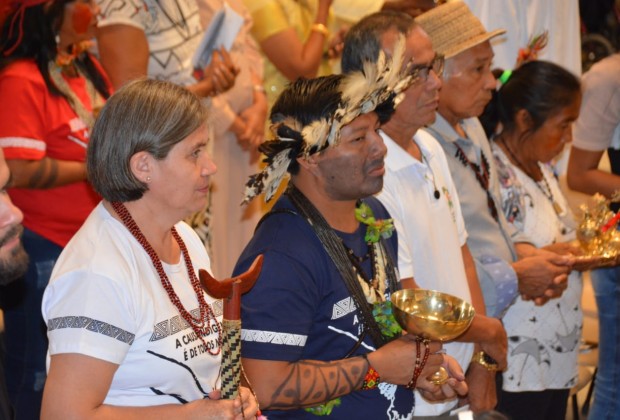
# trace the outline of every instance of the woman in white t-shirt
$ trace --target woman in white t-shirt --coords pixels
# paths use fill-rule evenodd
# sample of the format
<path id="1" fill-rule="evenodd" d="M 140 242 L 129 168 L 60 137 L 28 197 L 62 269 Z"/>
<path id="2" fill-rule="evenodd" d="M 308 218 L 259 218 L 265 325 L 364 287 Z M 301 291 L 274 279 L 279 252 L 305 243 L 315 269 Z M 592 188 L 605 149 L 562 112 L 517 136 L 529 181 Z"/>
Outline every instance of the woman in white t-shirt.
<path id="1" fill-rule="evenodd" d="M 566 143 L 571 142 L 571 125 L 578 118 L 581 96 L 579 80 L 568 71 L 550 62 L 532 61 L 514 70 L 485 111 L 486 115 L 495 115 L 501 131 L 494 138 L 492 148 L 499 172 L 502 198 L 502 209 L 508 221 L 531 238 L 535 246 L 561 253 L 579 253 L 567 242 L 575 239 L 575 224 L 573 215 L 548 163 L 562 151 Z M 577 358 L 582 325 L 581 296 L 582 286 L 580 272 L 572 271 L 569 276 L 567 288 L 561 296 L 540 306 L 520 298 L 508 308 L 502 319 L 508 336 L 508 367 L 503 374 L 503 384 L 498 396 L 498 410 L 516 419 L 564 419 L 569 392 L 577 381 Z"/>
<path id="2" fill-rule="evenodd" d="M 139 80 L 124 86 L 104 107 L 93 129 L 87 157 L 88 176 L 96 190 L 104 199 L 94 210 L 60 256 L 44 296 L 42 310 L 48 328 L 49 346 L 49 373 L 44 392 L 42 418 L 83 418 L 95 415 L 112 418 L 246 418 L 257 413 L 256 399 L 248 388 L 240 388 L 239 398 L 232 400 L 219 399 L 222 303 L 204 293 L 197 277 L 198 269 L 210 270 L 209 259 L 200 239 L 181 219 L 207 205 L 210 178 L 217 169 L 205 150 L 208 140 L 205 110 L 199 99 L 187 90 L 172 83 L 152 80 Z"/>

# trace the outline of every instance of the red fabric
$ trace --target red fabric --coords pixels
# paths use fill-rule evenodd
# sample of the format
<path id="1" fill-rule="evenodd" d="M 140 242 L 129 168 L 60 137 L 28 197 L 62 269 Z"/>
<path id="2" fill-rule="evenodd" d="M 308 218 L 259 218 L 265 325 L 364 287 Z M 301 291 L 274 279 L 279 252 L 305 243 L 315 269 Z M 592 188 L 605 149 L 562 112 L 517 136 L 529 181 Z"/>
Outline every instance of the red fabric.
<path id="1" fill-rule="evenodd" d="M 0 144 L 7 160 L 16 159 L 39 160 L 46 156 L 55 159 L 85 162 L 89 132 L 64 98 L 50 94 L 38 69 L 33 61 L 22 60 L 12 63 L 0 75 Z M 83 181 L 64 186 L 47 189 L 33 189 L 13 188 L 8 190 L 10 196 L 15 205 L 21 209 L 24 214 L 24 225 L 47 239 L 64 247 L 81 225 L 100 199 L 88 183 Z M 85 90 L 85 81 L 81 78 L 69 78 L 68 83 L 89 110 L 90 101 Z"/>

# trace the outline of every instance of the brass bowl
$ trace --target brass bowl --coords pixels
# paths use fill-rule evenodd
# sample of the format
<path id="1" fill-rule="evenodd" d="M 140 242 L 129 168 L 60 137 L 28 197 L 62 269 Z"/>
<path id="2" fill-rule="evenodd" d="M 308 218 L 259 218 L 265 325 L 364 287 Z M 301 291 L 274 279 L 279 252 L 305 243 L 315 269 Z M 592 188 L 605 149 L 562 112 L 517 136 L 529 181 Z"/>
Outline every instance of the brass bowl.
<path id="1" fill-rule="evenodd" d="M 420 289 L 403 289 L 392 294 L 391 298 L 395 318 L 402 328 L 411 334 L 433 340 L 446 341 L 454 339 L 463 333 L 470 325 L 475 314 L 473 306 L 469 303 L 457 297 L 437 291 Z"/>

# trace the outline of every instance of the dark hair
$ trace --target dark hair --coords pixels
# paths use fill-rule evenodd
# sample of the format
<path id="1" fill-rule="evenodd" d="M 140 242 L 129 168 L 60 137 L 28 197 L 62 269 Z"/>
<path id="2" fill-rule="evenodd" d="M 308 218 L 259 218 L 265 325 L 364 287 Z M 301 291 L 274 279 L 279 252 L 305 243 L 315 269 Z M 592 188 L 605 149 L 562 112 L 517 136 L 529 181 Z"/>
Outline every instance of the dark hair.
<path id="1" fill-rule="evenodd" d="M 288 119 L 295 120 L 300 126 L 293 127 L 286 123 L 278 126 L 276 135 L 283 138 L 293 138 L 299 146 L 291 148 L 291 163 L 288 170 L 293 175 L 298 172 L 299 166 L 296 160 L 304 144 L 301 129 L 320 119 L 332 117 L 340 104 L 342 97 L 339 87 L 344 75 L 337 74 L 311 79 L 299 79 L 289 84 L 287 88 L 281 93 L 272 107 L 269 120 L 275 125 Z M 276 155 L 277 151 L 272 148 L 280 142 L 267 142 L 262 144 L 260 150 L 268 156 Z M 320 150 L 310 150 L 311 154 Z"/>
<path id="2" fill-rule="evenodd" d="M 206 122 L 207 118 L 206 110 L 199 98 L 185 88 L 169 82 L 145 79 L 139 79 L 125 85 L 110 98 L 102 109 L 94 125 L 87 151 L 87 168 L 88 178 L 96 191 L 106 200 L 123 202 L 140 199 L 147 189 L 147 185 L 136 178 L 130 167 L 130 158 L 138 152 L 146 151 L 159 160 L 164 159 L 173 147 L 194 132 Z"/>
<path id="3" fill-rule="evenodd" d="M 49 91 L 54 95 L 65 96 L 51 80 L 48 65 L 56 59 L 57 53 L 56 35 L 60 30 L 63 22 L 65 5 L 76 0 L 55 0 L 46 8 L 45 3 L 25 8 L 22 25 L 22 36 L 20 41 L 19 17 L 11 32 L 11 25 L 15 12 L 11 13 L 6 19 L 0 33 L 0 71 L 14 61 L 20 59 L 30 59 L 34 60 L 44 80 Z M 97 90 L 104 98 L 108 98 L 110 94 L 104 78 L 94 63 L 89 54 L 81 54 L 74 62 L 93 84 Z M 19 40 L 19 45 L 6 57 L 4 52 L 15 46 Z"/>
<path id="4" fill-rule="evenodd" d="M 417 25 L 411 16 L 401 12 L 391 11 L 381 11 L 367 16 L 362 19 L 349 30 L 345 38 L 344 47 L 341 60 L 341 66 L 344 73 L 363 70 L 363 63 L 368 61 L 372 62 L 376 62 L 382 49 L 381 38 L 384 33 L 394 30 L 401 34 L 406 35 Z"/>
<path id="5" fill-rule="evenodd" d="M 556 111 L 571 104 L 580 93 L 580 81 L 576 76 L 558 65 L 544 61 L 532 61 L 522 65 L 514 71 L 506 83 L 504 83 L 484 111 L 482 120 L 485 120 L 485 129 L 493 133 L 498 124 L 502 124 L 502 129 L 509 131 L 515 128 L 515 117 L 518 111 L 522 109 L 526 110 L 529 114 L 533 123 L 531 130 L 534 131 L 541 127 L 548 118 Z"/>

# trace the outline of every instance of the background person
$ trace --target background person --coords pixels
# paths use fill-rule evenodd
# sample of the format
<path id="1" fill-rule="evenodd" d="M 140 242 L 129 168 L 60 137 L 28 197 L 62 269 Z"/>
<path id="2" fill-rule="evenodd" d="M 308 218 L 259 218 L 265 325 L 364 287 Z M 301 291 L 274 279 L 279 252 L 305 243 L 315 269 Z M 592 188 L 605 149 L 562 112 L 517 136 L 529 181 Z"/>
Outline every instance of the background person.
<path id="1" fill-rule="evenodd" d="M 123 2 L 112 0 L 96 0 L 101 9 L 101 16 L 97 31 L 98 50 L 104 67 L 108 73 L 115 88 L 119 88 L 129 81 L 137 78 L 146 77 L 169 81 L 185 87 L 205 100 L 229 90 L 234 86 L 239 69 L 225 49 L 221 48 L 213 52 L 209 66 L 195 73 L 192 63 L 192 59 L 200 44 L 204 31 L 197 0 L 163 0 L 159 1 L 143 0 Z M 196 230 L 206 247 L 210 246 L 211 209 L 208 202 L 205 208 L 188 217 L 188 223 Z M 245 96 L 239 100 L 248 100 Z"/>
<path id="2" fill-rule="evenodd" d="M 538 248 L 548 246 L 561 253 L 579 253 L 579 249 L 567 243 L 576 239 L 574 216 L 549 164 L 571 140 L 572 123 L 578 118 L 581 99 L 580 83 L 576 76 L 557 65 L 543 61 L 531 61 L 514 70 L 508 80 L 502 84 L 494 101 L 490 102 L 485 111 L 497 116 L 494 123 L 502 129 L 493 139 L 492 148 L 499 174 L 503 212 L 508 222 L 527 235 Z M 540 306 L 520 298 L 508 308 L 502 319 L 509 337 L 508 368 L 503 373 L 503 388 L 500 393 L 498 410 L 514 419 L 565 419 L 570 388 L 577 384 L 577 361 L 583 316 L 581 308 L 582 278 L 580 272 L 572 271 L 569 276 L 567 289 L 560 297 Z"/>
<path id="3" fill-rule="evenodd" d="M 338 58 L 342 41 L 342 32 L 332 33 L 333 18 L 331 11 L 332 0 L 243 0 L 253 16 L 252 34 L 259 44 L 265 56 L 264 84 L 270 108 L 288 83 L 301 77 L 309 78 L 333 73 L 329 58 Z"/>
<path id="4" fill-rule="evenodd" d="M 210 108 L 210 121 L 213 132 L 213 157 L 218 163 L 219 169 L 213 177 L 213 186 L 210 196 L 210 207 L 213 223 L 209 223 L 210 254 L 213 271 L 216 277 L 230 276 L 238 257 L 249 240 L 262 213 L 260 203 L 254 202 L 244 206 L 239 206 L 243 198 L 244 184 L 250 176 L 258 170 L 259 153 L 257 148 L 264 140 L 265 124 L 268 106 L 262 80 L 263 60 L 258 46 L 251 36 L 250 31 L 253 22 L 249 12 L 241 0 L 197 0 L 203 26 L 207 27 L 215 14 L 227 5 L 242 16 L 244 23 L 236 37 L 230 51 L 231 60 L 238 66 L 239 72 L 232 88 L 212 98 Z"/>
<path id="5" fill-rule="evenodd" d="M 104 200 L 94 210 L 60 257 L 44 296 L 42 312 L 48 326 L 50 365 L 43 401 L 42 418 L 83 418 L 93 414 L 114 418 L 137 417 L 183 418 L 208 417 L 243 419 L 257 414 L 256 400 L 248 389 L 241 387 L 239 399 L 218 401 L 219 384 L 222 302 L 209 297 L 201 288 L 197 275 L 197 269 L 209 270 L 209 259 L 199 237 L 181 219 L 205 206 L 211 175 L 217 170 L 206 151 L 208 140 L 205 109 L 194 94 L 172 83 L 152 80 L 140 80 L 129 84 L 114 95 L 102 111 L 94 127 L 87 160 L 89 177 Z"/>
<path id="6" fill-rule="evenodd" d="M 91 1 L 54 0 L 50 2 L 26 0 L 12 3 L 0 33 L 0 146 L 3 150 L 12 175 L 11 187 L 8 192 L 12 200 L 24 213 L 24 246 L 31 259 L 24 281 L 15 283 L 3 291 L 6 341 L 7 345 L 7 385 L 19 419 L 38 419 L 45 376 L 45 358 L 47 343 L 43 321 L 40 314 L 41 298 L 59 254 L 100 199 L 86 180 L 85 157 L 93 121 L 112 89 L 99 63 L 88 51 L 88 40 L 93 39 L 98 9 Z"/>
<path id="7" fill-rule="evenodd" d="M 474 259 L 488 315 L 500 317 L 518 293 L 541 304 L 550 298 L 560 296 L 566 286 L 567 277 L 574 259 L 532 247 L 528 238 L 509 225 L 501 212 L 498 176 L 488 140 L 478 119 L 491 97 L 491 92 L 496 88 L 496 81 L 491 71 L 493 52 L 489 40 L 503 31 L 488 32 L 463 2 L 456 1 L 441 5 L 419 16 L 416 20 L 430 36 L 436 51 L 445 55 L 446 62 L 436 121 L 426 129 L 441 145 L 444 150 L 459 197 L 462 212 L 468 234 L 467 243 Z"/>
<path id="8" fill-rule="evenodd" d="M 574 125 L 573 140 L 567 172 L 567 181 L 570 188 L 589 194 L 600 193 L 610 198 L 614 192 L 620 190 L 620 127 L 620 54 L 614 54 L 598 62 L 582 77 L 583 98 L 579 117 Z M 596 269 L 590 273 L 598 309 L 599 333 L 599 363 L 600 368 L 597 372 L 594 398 L 589 414 L 590 419 L 611 419 L 616 417 L 620 411 L 620 402 L 616 396 L 620 383 L 620 267 Z M 611 166 L 611 173 L 599 169 L 599 163 L 606 150 Z"/>

